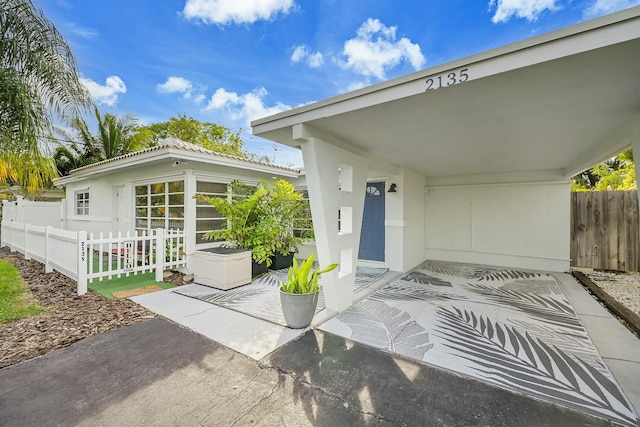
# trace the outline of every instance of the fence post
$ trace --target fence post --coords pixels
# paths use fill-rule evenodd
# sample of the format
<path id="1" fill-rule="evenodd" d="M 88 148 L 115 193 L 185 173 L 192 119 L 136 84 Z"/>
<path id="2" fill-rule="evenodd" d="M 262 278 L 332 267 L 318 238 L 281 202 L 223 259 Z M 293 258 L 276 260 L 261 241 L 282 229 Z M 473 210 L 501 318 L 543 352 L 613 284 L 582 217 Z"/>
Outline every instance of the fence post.
<path id="1" fill-rule="evenodd" d="M 22 196 L 16 196 L 16 214 L 14 219 L 15 221 L 20 223 L 24 223 L 24 197 Z"/>
<path id="2" fill-rule="evenodd" d="M 77 291 L 78 295 L 84 295 L 87 291 L 87 260 L 88 256 L 87 251 L 87 233 L 84 231 L 79 231 L 77 237 L 78 241 L 77 252 L 78 259 L 77 266 Z"/>
<path id="3" fill-rule="evenodd" d="M 24 256 L 25 260 L 27 260 L 31 259 L 28 248 L 28 240 L 29 240 L 28 236 L 28 232 L 29 224 L 24 224 Z"/>
<path id="4" fill-rule="evenodd" d="M 15 240 L 14 231 L 14 227 L 15 221 L 12 219 L 9 225 L 10 229 L 9 233 L 10 237 L 10 243 L 9 248 L 10 246 L 10 252 L 15 252 L 14 245 Z"/>
<path id="5" fill-rule="evenodd" d="M 53 227 L 49 226 L 46 226 L 45 231 L 45 245 L 44 249 L 45 267 L 45 273 L 49 273 L 53 272 L 53 267 L 51 263 L 50 262 L 50 257 L 49 250 L 51 246 L 50 245 L 49 239 L 50 231 Z"/>
<path id="6" fill-rule="evenodd" d="M 165 259 L 165 242 L 164 229 L 155 229 L 156 233 L 155 239 L 156 241 L 156 252 L 155 257 L 156 261 L 155 272 L 155 278 L 156 282 L 162 282 L 163 278 Z"/>

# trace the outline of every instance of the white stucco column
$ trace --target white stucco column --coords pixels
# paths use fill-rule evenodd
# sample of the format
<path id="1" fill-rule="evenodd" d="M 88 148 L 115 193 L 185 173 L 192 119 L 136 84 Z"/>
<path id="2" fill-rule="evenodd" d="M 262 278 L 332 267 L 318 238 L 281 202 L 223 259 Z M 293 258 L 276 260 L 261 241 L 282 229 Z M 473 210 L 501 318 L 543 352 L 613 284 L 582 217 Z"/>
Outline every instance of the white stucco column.
<path id="1" fill-rule="evenodd" d="M 324 274 L 321 278 L 326 307 L 331 310 L 341 312 L 352 305 L 356 266 L 360 237 L 367 174 L 369 162 L 363 157 L 314 137 L 298 135 L 297 139 L 301 144 L 312 214 L 318 259 L 321 269 L 332 263 L 340 263 L 337 270 Z"/>

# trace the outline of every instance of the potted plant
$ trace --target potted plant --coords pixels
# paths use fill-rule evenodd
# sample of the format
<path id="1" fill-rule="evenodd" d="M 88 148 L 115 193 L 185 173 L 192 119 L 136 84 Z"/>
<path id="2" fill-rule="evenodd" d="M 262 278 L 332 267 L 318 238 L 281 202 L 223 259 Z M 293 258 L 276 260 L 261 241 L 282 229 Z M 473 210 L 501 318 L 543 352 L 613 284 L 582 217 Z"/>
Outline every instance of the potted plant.
<path id="1" fill-rule="evenodd" d="M 302 200 L 302 196 L 296 192 L 294 186 L 286 180 L 279 180 L 271 184 L 263 179 L 256 187 L 251 187 L 234 180 L 229 186 L 229 197 L 224 198 L 218 197 L 212 198 L 197 194 L 196 197 L 214 206 L 221 216 L 227 220 L 227 228 L 206 233 L 205 237 L 225 241 L 224 246 L 249 250 L 252 252 L 253 267 L 252 276 L 263 273 L 275 260 L 280 268 L 285 268 L 291 265 L 291 261 L 298 245 L 302 240 L 294 235 L 294 224 L 298 210 L 298 203 Z M 285 261 L 283 266 L 278 256 L 289 256 L 289 262 Z"/>
<path id="2" fill-rule="evenodd" d="M 296 259 L 293 260 L 293 266 L 289 268 L 287 281 L 283 281 L 280 290 L 280 296 L 283 313 L 287 325 L 292 328 L 304 328 L 310 325 L 316 310 L 319 292 L 319 278 L 321 274 L 328 272 L 336 268 L 339 265 L 335 263 L 320 271 L 316 268 L 312 270 L 314 256 L 312 254 L 308 259 L 299 265 Z"/>
<path id="3" fill-rule="evenodd" d="M 295 234 L 295 228 L 298 217 L 301 213 L 301 209 L 302 195 L 296 191 L 294 185 L 285 180 L 277 180 L 270 189 L 270 195 L 267 205 L 267 212 L 277 221 L 278 227 L 278 232 L 274 240 L 273 251 L 271 258 L 272 262 L 270 268 L 278 270 L 292 266 L 293 259 L 299 244 L 304 240 Z"/>
<path id="4" fill-rule="evenodd" d="M 208 197 L 201 195 L 196 195 L 195 197 L 212 205 L 227 222 L 226 227 L 219 230 L 215 230 L 206 234 L 205 238 L 220 240 L 225 242 L 222 246 L 252 251 L 252 276 L 268 271 L 267 267 L 272 262 L 270 258 L 273 252 L 273 243 L 278 232 L 278 222 L 271 216 L 266 214 L 264 207 L 269 195 L 269 190 L 263 184 L 253 189 L 238 181 L 233 181 L 229 186 L 229 197 Z"/>

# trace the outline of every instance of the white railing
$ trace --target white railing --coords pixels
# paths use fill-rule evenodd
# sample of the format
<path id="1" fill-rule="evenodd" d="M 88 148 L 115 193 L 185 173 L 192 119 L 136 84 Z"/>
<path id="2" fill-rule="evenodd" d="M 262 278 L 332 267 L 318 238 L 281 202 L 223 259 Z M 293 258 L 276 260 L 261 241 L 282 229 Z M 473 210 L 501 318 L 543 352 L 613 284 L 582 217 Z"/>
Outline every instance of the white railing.
<path id="1" fill-rule="evenodd" d="M 18 223 L 14 221 L 3 221 L 1 225 L 0 247 L 9 246 L 10 250 L 22 253 L 26 259 L 35 259 L 45 264 L 45 272 L 56 270 L 77 282 L 79 296 L 87 292 L 87 284 L 96 280 L 109 279 L 155 271 L 155 281 L 160 282 L 165 269 L 174 269 L 186 266 L 185 235 L 183 231 L 158 229 L 146 233 L 130 235 L 130 233 L 114 235 L 110 233 L 106 236 L 101 233 L 96 237 L 92 234 L 88 236 L 84 231 L 73 231 L 57 229 L 50 226 L 44 227 Z"/>

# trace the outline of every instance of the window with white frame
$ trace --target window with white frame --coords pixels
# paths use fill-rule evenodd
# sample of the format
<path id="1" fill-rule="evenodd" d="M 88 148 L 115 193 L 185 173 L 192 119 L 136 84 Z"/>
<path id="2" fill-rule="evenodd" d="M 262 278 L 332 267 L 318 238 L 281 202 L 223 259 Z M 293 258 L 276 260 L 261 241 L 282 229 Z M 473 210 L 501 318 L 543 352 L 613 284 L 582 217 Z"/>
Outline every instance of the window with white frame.
<path id="1" fill-rule="evenodd" d="M 159 228 L 184 230 L 184 181 L 172 181 L 149 184 L 135 186 L 135 224 L 136 230 L 141 231 Z"/>
<path id="2" fill-rule="evenodd" d="M 294 236 L 314 240 L 314 232 L 311 213 L 308 190 L 304 189 L 298 189 L 297 191 L 301 194 L 302 198 L 299 202 L 299 206 L 296 212 L 296 218 L 294 224 Z"/>
<path id="3" fill-rule="evenodd" d="M 217 240 L 211 239 L 206 239 L 205 235 L 209 232 L 222 229 L 226 226 L 226 221 L 216 209 L 215 207 L 203 200 L 197 199 L 196 206 L 196 244 L 215 242 Z M 198 181 L 196 184 L 196 190 L 197 194 L 210 198 L 225 198 L 229 197 L 227 191 L 227 184 L 211 182 Z"/>
<path id="4" fill-rule="evenodd" d="M 83 190 L 75 193 L 75 211 L 76 215 L 81 216 L 89 216 L 89 203 L 90 199 L 88 190 Z"/>

